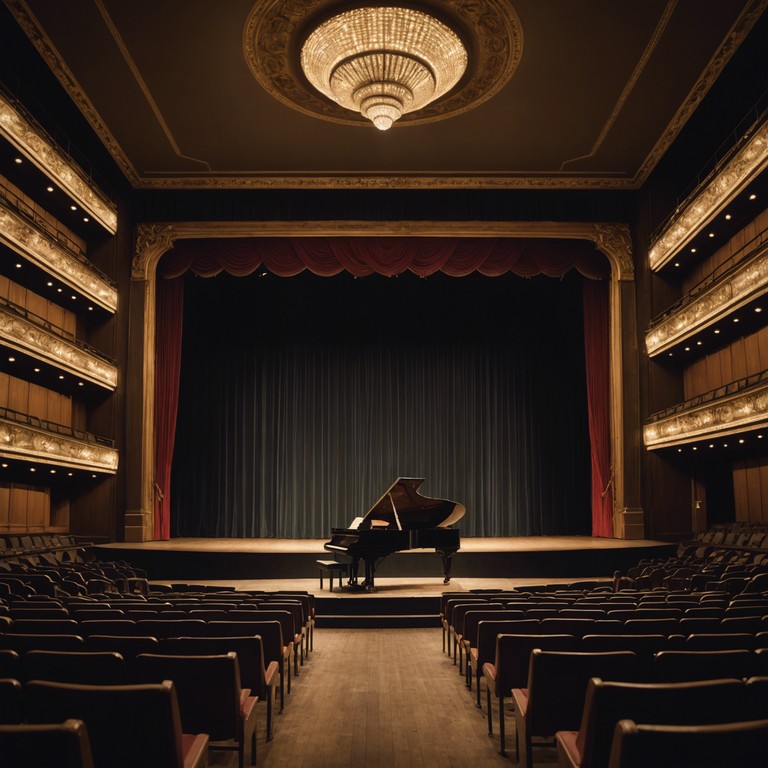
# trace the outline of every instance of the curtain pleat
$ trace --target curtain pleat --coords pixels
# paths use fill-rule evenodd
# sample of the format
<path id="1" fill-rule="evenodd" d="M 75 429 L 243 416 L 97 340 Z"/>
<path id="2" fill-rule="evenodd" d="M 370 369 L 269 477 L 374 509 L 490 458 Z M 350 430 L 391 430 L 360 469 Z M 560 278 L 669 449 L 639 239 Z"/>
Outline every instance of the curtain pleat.
<path id="1" fill-rule="evenodd" d="M 154 538 L 158 540 L 170 539 L 171 487 L 171 478 L 177 415 L 182 345 L 184 284 L 181 278 L 167 280 L 158 280 L 157 289 L 155 388 L 155 469 L 154 508 Z"/>
<path id="2" fill-rule="evenodd" d="M 592 535 L 596 537 L 613 537 L 613 499 L 610 434 L 609 324 L 607 290 L 605 282 L 584 280 L 584 345 L 586 362 L 591 464 L 592 526 Z"/>

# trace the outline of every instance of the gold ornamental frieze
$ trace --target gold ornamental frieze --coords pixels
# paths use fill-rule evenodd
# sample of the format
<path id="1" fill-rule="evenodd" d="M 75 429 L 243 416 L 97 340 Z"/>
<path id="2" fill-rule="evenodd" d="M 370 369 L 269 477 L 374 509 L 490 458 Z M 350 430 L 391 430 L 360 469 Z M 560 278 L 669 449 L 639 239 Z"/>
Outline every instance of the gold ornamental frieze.
<path id="1" fill-rule="evenodd" d="M 0 242 L 7 246 L 51 275 L 84 295 L 92 302 L 113 313 L 117 311 L 117 290 L 85 262 L 72 255 L 58 244 L 55 239 L 43 231 L 36 228 L 0 202 Z"/>
<path id="2" fill-rule="evenodd" d="M 54 144 L 24 116 L 4 94 L 0 93 L 0 134 L 16 148 L 21 155 L 36 166 L 73 199 L 77 202 L 83 212 L 94 219 L 113 236 L 117 230 L 117 206 L 95 188 L 93 184 L 76 164 L 59 150 Z"/>
<path id="3" fill-rule="evenodd" d="M 117 366 L 70 341 L 16 313 L 12 310 L 0 304 L 0 338 L 6 346 L 31 356 L 43 362 L 50 364 L 79 378 L 110 390 L 115 391 L 117 384 Z"/>
<path id="4" fill-rule="evenodd" d="M 0 458 L 23 460 L 56 466 L 80 469 L 103 473 L 115 474 L 118 466 L 118 452 L 115 448 L 90 442 L 20 423 L 0 416 Z"/>
<path id="5" fill-rule="evenodd" d="M 764 426 L 768 427 L 768 382 L 764 382 L 734 395 L 725 396 L 701 405 L 694 406 L 648 423 L 644 426 L 644 444 L 649 450 L 706 440 L 727 437 Z"/>
<path id="6" fill-rule="evenodd" d="M 664 352 L 674 345 L 694 336 L 716 323 L 748 302 L 768 292 L 768 245 L 747 260 L 727 276 L 692 298 L 689 302 L 663 319 L 646 334 L 646 348 L 648 355 L 652 357 Z"/>
<path id="7" fill-rule="evenodd" d="M 653 242 L 649 251 L 649 266 L 656 272 L 666 265 L 752 181 L 768 166 L 768 121 L 755 130 L 754 134 L 693 198 L 685 204 L 681 211 L 671 220 L 657 239 Z"/>

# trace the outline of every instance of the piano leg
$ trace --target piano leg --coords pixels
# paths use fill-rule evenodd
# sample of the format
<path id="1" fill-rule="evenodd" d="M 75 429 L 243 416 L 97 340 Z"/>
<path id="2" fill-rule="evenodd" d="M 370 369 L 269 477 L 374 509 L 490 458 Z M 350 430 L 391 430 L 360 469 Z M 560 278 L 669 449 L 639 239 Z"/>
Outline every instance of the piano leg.
<path id="1" fill-rule="evenodd" d="M 376 564 L 376 560 L 372 558 L 365 558 L 365 568 L 366 572 L 365 581 L 362 583 L 365 590 L 370 592 L 374 591 L 374 577 Z"/>
<path id="2" fill-rule="evenodd" d="M 455 551 L 447 551 L 441 550 L 437 552 L 441 557 L 443 563 L 444 573 L 444 584 L 449 584 L 451 576 L 450 575 L 452 561 L 452 557 L 455 553 Z"/>
<path id="3" fill-rule="evenodd" d="M 347 584 L 350 587 L 354 588 L 358 587 L 358 570 L 360 557 L 354 556 L 352 561 L 349 567 L 349 578 Z"/>

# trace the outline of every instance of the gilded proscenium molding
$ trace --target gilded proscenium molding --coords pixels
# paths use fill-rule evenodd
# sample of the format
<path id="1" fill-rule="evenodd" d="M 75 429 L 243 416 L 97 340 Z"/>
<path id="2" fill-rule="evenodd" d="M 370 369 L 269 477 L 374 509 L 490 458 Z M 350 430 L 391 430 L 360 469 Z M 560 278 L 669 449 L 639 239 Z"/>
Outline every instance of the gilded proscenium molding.
<path id="1" fill-rule="evenodd" d="M 4 94 L 0 93 L 0 133 L 23 155 L 77 202 L 80 208 L 111 234 L 115 234 L 117 230 L 117 207 L 95 188 L 82 171 L 74 162 L 63 154 L 23 115 L 15 107 Z"/>
<path id="2" fill-rule="evenodd" d="M 676 344 L 695 335 L 752 300 L 768 292 L 768 244 L 756 254 L 744 263 L 739 265 L 732 273 L 693 298 L 687 304 L 663 319 L 646 334 L 646 347 L 648 355 L 652 357 L 661 354 Z"/>
<path id="3" fill-rule="evenodd" d="M 115 391 L 117 384 L 117 366 L 95 355 L 89 351 L 20 315 L 0 303 L 0 337 L 6 345 L 20 352 L 26 353 L 59 369 L 111 391 Z"/>
<path id="4" fill-rule="evenodd" d="M 768 383 L 761 383 L 746 390 L 711 401 L 706 404 L 692 407 L 646 424 L 644 428 L 644 444 L 649 450 L 734 435 L 763 426 L 768 427 Z"/>
<path id="5" fill-rule="evenodd" d="M 36 228 L 23 218 L 8 208 L 0 200 L 0 243 L 4 244 L 51 275 L 84 295 L 92 302 L 113 313 L 117 310 L 117 290 L 99 275 L 84 262 L 69 253 L 58 244 L 54 238 L 47 233 Z"/>
<path id="6" fill-rule="evenodd" d="M 89 470 L 95 472 L 115 474 L 117 470 L 119 454 L 115 448 L 96 444 L 23 424 L 0 416 L 0 457 L 5 458 L 38 462 L 56 466 Z"/>
<path id="7" fill-rule="evenodd" d="M 591 241 L 609 259 L 614 280 L 631 282 L 634 278 L 631 231 L 628 225 L 622 223 L 545 222 L 499 222 L 359 221 L 298 221 L 294 222 L 210 221 L 209 222 L 143 223 L 136 226 L 136 243 L 131 276 L 136 280 L 147 280 L 161 257 L 179 239 L 214 238 L 279 237 L 455 237 L 479 238 L 498 237 L 581 239 Z"/>
<path id="8" fill-rule="evenodd" d="M 672 219 L 649 249 L 649 264 L 652 270 L 658 271 L 666 265 L 752 181 L 768 166 L 768 121 L 766 121 L 734 155 L 703 189 L 684 205 L 683 209 Z"/>

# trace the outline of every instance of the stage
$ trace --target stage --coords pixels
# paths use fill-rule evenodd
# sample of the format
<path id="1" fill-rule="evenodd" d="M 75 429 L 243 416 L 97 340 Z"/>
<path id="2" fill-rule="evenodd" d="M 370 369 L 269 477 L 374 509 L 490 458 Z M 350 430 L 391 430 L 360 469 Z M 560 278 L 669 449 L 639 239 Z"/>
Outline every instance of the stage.
<path id="1" fill-rule="evenodd" d="M 376 596 L 437 595 L 446 589 L 466 590 L 483 588 L 490 585 L 503 588 L 547 582 L 558 583 L 580 580 L 608 580 L 616 570 L 624 572 L 642 559 L 664 557 L 675 553 L 675 544 L 651 540 L 630 540 L 569 536 L 533 536 L 501 538 L 462 538 L 460 551 L 453 558 L 450 588 L 443 585 L 441 560 L 432 550 L 412 550 L 394 553 L 380 562 L 376 574 Z M 150 580 L 233 586 L 243 589 L 306 589 L 319 593 L 319 572 L 316 561 L 334 559 L 334 554 L 324 549 L 325 539 L 272 539 L 178 538 L 167 541 L 104 544 L 95 547 L 95 556 L 105 560 L 125 560 L 145 570 Z M 360 593 L 339 591 L 337 587 L 333 595 L 356 598 Z M 326 574 L 324 592 L 329 588 Z"/>

